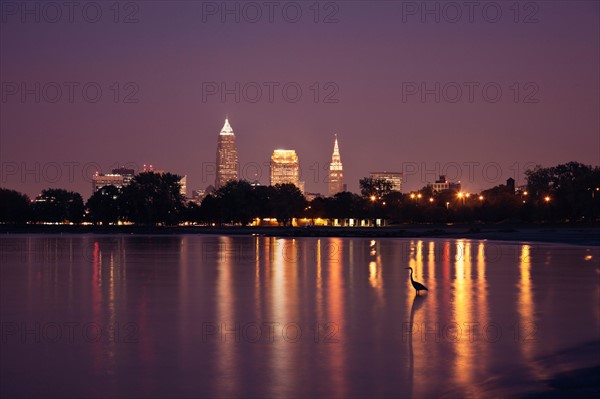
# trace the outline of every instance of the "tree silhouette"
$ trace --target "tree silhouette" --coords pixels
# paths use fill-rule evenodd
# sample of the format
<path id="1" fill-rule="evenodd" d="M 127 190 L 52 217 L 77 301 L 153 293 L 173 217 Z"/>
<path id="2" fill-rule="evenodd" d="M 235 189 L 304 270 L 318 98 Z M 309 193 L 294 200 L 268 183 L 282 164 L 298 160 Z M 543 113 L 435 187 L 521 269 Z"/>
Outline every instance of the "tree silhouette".
<path id="1" fill-rule="evenodd" d="M 366 177 L 359 180 L 359 183 L 362 196 L 368 198 L 374 196 L 379 199 L 388 194 L 392 191 L 393 185 L 390 181 L 382 178 L 376 178 Z"/>
<path id="2" fill-rule="evenodd" d="M 199 223 L 203 222 L 201 207 L 194 202 L 191 201 L 187 203 L 183 213 L 182 219 L 186 221 L 186 222 Z"/>
<path id="3" fill-rule="evenodd" d="M 25 223 L 30 220 L 31 212 L 30 201 L 27 196 L 14 190 L 0 188 L 0 223 L 15 224 Z"/>
<path id="4" fill-rule="evenodd" d="M 275 190 L 273 186 L 253 186 L 254 192 L 254 198 L 256 210 L 256 216 L 262 218 L 271 218 L 276 217 L 271 205 L 272 200 Z"/>
<path id="5" fill-rule="evenodd" d="M 285 184 L 277 184 L 273 186 L 272 195 L 269 202 L 272 210 L 277 220 L 285 226 L 291 225 L 293 217 L 299 217 L 304 211 L 306 207 L 306 200 L 302 193 L 294 184 L 287 183 Z"/>
<path id="6" fill-rule="evenodd" d="M 209 193 L 203 200 L 200 206 L 200 217 L 201 221 L 209 223 L 210 222 L 223 223 L 223 218 L 221 215 L 221 209 L 222 209 L 220 201 L 214 196 Z"/>
<path id="7" fill-rule="evenodd" d="M 517 218 L 519 215 L 519 210 L 522 206 L 521 200 L 514 192 L 511 188 L 505 185 L 500 185 L 487 190 L 485 190 L 481 193 L 485 200 L 478 208 L 476 213 L 479 219 L 486 222 L 496 222 L 513 218 Z"/>
<path id="8" fill-rule="evenodd" d="M 257 203 L 254 189 L 247 181 L 241 180 L 233 180 L 226 183 L 226 185 L 218 189 L 215 195 L 221 206 L 222 214 L 221 214 L 223 221 L 231 223 L 240 223 L 245 226 L 251 222 L 253 218 L 257 215 L 258 211 Z"/>
<path id="9" fill-rule="evenodd" d="M 109 185 L 99 189 L 90 197 L 86 203 L 86 209 L 88 212 L 87 217 L 93 224 L 104 224 L 117 223 L 122 213 L 122 209 L 121 190 L 113 185 Z"/>
<path id="10" fill-rule="evenodd" d="M 181 177 L 170 173 L 161 174 L 152 172 L 144 172 L 135 176 L 130 184 L 123 189 L 122 200 L 123 198 L 122 206 L 124 210 L 124 215 L 126 219 L 137 224 L 146 225 L 155 225 L 159 224 L 168 225 L 173 225 L 178 223 L 184 208 L 184 200 L 183 196 L 180 192 L 181 187 L 180 182 Z"/>
<path id="11" fill-rule="evenodd" d="M 350 218 L 357 218 L 365 216 L 365 200 L 356 194 L 348 192 L 341 192 L 334 195 L 328 202 L 326 209 L 328 217 L 341 219 Z"/>
<path id="12" fill-rule="evenodd" d="M 45 189 L 36 199 L 33 205 L 33 209 L 36 221 L 44 222 L 61 223 L 67 222 L 78 223 L 82 221 L 84 213 L 84 206 L 82 198 L 80 194 L 62 189 Z"/>
<path id="13" fill-rule="evenodd" d="M 538 165 L 532 170 L 526 171 L 529 199 L 536 208 L 537 219 L 547 219 L 578 220 L 597 217 L 600 197 L 600 168 L 590 166 L 575 162 L 571 162 L 552 167 L 544 168 Z"/>

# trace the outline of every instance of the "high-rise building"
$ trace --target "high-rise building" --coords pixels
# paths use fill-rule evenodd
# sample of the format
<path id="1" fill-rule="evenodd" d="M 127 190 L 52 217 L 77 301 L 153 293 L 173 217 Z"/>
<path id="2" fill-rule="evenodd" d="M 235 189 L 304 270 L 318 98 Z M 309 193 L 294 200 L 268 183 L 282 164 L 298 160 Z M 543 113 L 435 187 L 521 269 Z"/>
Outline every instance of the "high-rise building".
<path id="1" fill-rule="evenodd" d="M 104 187 L 111 185 L 120 188 L 124 187 L 124 177 L 119 174 L 101 174 L 97 172 L 92 178 L 92 192 L 95 192 Z"/>
<path id="2" fill-rule="evenodd" d="M 270 184 L 273 185 L 278 184 L 291 183 L 300 188 L 299 181 L 299 161 L 295 150 L 276 149 L 271 157 L 270 170 Z"/>
<path id="3" fill-rule="evenodd" d="M 92 177 L 92 189 L 94 193 L 101 188 L 110 185 L 114 186 L 118 188 L 122 188 L 128 186 L 131 182 L 135 174 L 135 170 L 122 167 L 112 169 L 112 173 L 107 174 L 103 174 L 98 172 Z"/>
<path id="4" fill-rule="evenodd" d="M 179 184 L 180 182 L 180 194 L 185 198 L 187 198 L 187 175 L 183 175 L 180 179 Z"/>
<path id="5" fill-rule="evenodd" d="M 135 173 L 134 169 L 130 169 L 125 167 L 120 167 L 112 170 L 112 174 L 117 174 L 123 176 L 123 186 L 126 186 L 130 184 L 134 177 Z"/>
<path id="6" fill-rule="evenodd" d="M 238 179 L 238 159 L 235 135 L 226 117 L 224 125 L 220 133 L 218 141 L 216 161 L 216 170 L 215 189 L 218 189 L 223 186 L 229 181 Z"/>
<path id="7" fill-rule="evenodd" d="M 329 167 L 329 171 L 328 190 L 329 196 L 333 196 L 337 193 L 344 191 L 343 174 L 343 168 L 340 155 L 337 137 L 336 133 L 335 137 L 333 154 L 332 155 L 332 160 Z"/>
<path id="8" fill-rule="evenodd" d="M 392 185 L 392 190 L 395 191 L 401 192 L 403 179 L 403 174 L 400 172 L 371 172 L 370 177 L 374 179 L 383 179 L 390 182 Z"/>

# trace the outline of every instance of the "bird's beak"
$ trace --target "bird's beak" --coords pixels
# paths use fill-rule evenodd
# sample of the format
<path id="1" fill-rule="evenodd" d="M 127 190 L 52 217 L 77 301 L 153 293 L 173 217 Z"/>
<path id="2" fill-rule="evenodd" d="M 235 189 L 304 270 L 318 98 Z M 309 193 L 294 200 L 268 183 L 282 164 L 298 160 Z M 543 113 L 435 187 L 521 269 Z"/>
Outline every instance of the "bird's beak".
<path id="1" fill-rule="evenodd" d="M 411 269 L 407 267 L 406 267 L 405 269 Z"/>

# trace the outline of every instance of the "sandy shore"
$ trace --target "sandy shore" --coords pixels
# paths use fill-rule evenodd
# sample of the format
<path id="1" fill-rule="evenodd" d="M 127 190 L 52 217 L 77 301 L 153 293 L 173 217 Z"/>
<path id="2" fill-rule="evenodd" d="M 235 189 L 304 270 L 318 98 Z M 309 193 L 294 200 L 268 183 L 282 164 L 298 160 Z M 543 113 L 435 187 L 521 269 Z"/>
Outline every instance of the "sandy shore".
<path id="1" fill-rule="evenodd" d="M 536 399 L 549 398 L 553 399 L 564 398 L 600 398 L 600 341 L 595 341 L 582 344 L 545 355 L 533 360 L 526 366 L 507 370 L 480 382 L 474 387 L 476 392 L 482 393 L 488 397 L 519 398 Z M 452 397 L 457 397 L 458 393 L 450 389 L 445 396 Z M 531 378 L 531 370 L 535 370 L 535 377 Z"/>
<path id="2" fill-rule="evenodd" d="M 531 390 L 526 389 L 521 393 L 515 396 L 519 397 L 533 399 L 549 398 L 553 399 L 570 397 L 579 398 L 596 398 L 600 397 L 600 345 L 600 341 L 595 341 L 562 350 L 534 360 L 534 368 L 541 374 L 545 376 L 536 382 L 537 389 Z"/>
<path id="3" fill-rule="evenodd" d="M 0 226 L 0 234 L 201 234 L 224 235 L 256 235 L 286 237 L 393 237 L 416 238 L 441 238 L 535 242 L 561 243 L 592 246 L 600 246 L 600 225 L 538 225 L 504 224 L 487 225 L 483 224 L 423 224 L 421 225 L 401 225 L 381 227 L 360 227 L 356 228 L 344 227 L 278 227 L 192 226 L 161 227 L 125 226 L 65 226 L 39 225 L 13 226 Z"/>

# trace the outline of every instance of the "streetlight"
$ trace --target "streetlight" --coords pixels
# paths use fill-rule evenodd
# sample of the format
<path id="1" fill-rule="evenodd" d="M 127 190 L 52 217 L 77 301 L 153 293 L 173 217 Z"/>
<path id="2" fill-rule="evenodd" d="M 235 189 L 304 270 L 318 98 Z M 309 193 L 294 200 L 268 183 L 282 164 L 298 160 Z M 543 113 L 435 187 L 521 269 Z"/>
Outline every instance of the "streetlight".
<path id="1" fill-rule="evenodd" d="M 411 193 L 410 196 L 411 199 L 414 199 L 415 198 L 415 194 L 413 193 Z"/>
<path id="2" fill-rule="evenodd" d="M 484 198 L 481 194 L 478 198 L 481 202 Z"/>
<path id="3" fill-rule="evenodd" d="M 432 203 L 434 202 L 434 198 L 430 197 L 432 198 L 429 198 L 429 202 Z"/>
<path id="4" fill-rule="evenodd" d="M 372 202 L 375 202 L 376 198 L 373 194 L 370 198 Z"/>
<path id="5" fill-rule="evenodd" d="M 419 199 L 422 198 L 422 194 L 420 193 L 418 194 L 417 195 L 418 200 Z"/>
<path id="6" fill-rule="evenodd" d="M 550 196 L 545 196 L 544 199 L 545 202 L 548 203 L 549 203 L 551 199 Z"/>

